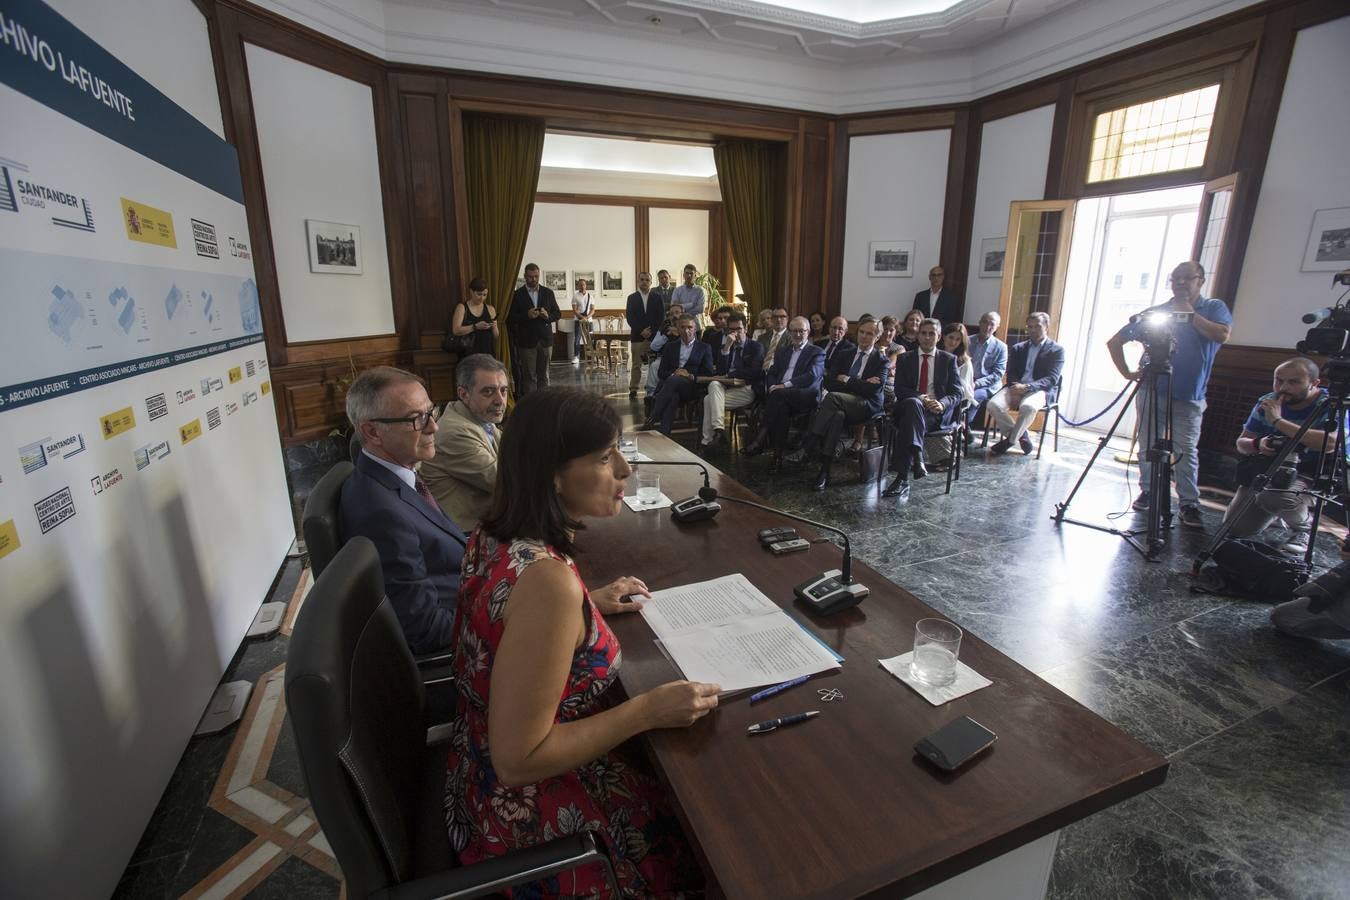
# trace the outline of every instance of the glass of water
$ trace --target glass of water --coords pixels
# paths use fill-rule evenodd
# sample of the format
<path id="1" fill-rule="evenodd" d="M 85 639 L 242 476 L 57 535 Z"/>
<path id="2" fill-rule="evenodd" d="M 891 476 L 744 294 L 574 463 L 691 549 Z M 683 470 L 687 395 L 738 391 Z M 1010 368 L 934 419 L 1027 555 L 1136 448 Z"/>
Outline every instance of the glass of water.
<path id="1" fill-rule="evenodd" d="M 918 621 L 916 625 L 913 657 L 911 661 L 911 674 L 918 681 L 933 686 L 945 686 L 955 681 L 957 660 L 963 631 L 953 623 L 938 618 L 926 618 Z"/>
<path id="2" fill-rule="evenodd" d="M 637 496 L 640 505 L 645 506 L 655 505 L 661 501 L 660 475 L 652 472 L 640 472 L 636 474 L 637 484 Z"/>

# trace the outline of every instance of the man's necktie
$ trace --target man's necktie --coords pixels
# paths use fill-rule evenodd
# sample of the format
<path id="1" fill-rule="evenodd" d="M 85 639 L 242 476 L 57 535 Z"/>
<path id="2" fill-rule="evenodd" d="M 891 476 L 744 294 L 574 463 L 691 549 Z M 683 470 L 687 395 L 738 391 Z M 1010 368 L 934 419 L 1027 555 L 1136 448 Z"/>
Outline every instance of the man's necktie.
<path id="1" fill-rule="evenodd" d="M 483 423 L 483 428 L 490 441 L 495 437 L 495 427 L 490 423 Z"/>
<path id="2" fill-rule="evenodd" d="M 734 377 L 734 374 L 736 370 L 739 351 L 739 346 L 733 345 L 730 354 L 727 370 L 727 375 Z"/>
<path id="3" fill-rule="evenodd" d="M 774 334 L 771 338 L 768 346 L 762 368 L 767 371 L 772 367 L 776 353 L 776 349 L 779 341 L 779 334 Z"/>
<path id="4" fill-rule="evenodd" d="M 855 359 L 850 375 L 851 378 L 858 378 L 866 359 L 866 355 L 860 352 Z"/>
<path id="5" fill-rule="evenodd" d="M 435 509 L 439 512 L 440 508 L 433 495 L 423 480 L 418 477 L 415 481 L 415 488 L 418 494 Z"/>
<path id="6" fill-rule="evenodd" d="M 920 372 L 918 386 L 918 392 L 925 395 L 928 392 L 929 380 L 929 364 L 930 356 L 924 353 L 921 358 Z"/>

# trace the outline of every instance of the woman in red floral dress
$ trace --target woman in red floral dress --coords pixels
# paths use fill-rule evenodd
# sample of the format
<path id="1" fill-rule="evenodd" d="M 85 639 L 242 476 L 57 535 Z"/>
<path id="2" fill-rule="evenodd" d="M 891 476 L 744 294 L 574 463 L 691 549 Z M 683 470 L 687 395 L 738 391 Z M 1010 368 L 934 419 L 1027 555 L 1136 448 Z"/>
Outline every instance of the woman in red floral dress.
<path id="1" fill-rule="evenodd" d="M 675 681 L 621 703 L 605 692 L 616 680 L 622 654 L 602 615 L 636 611 L 642 603 L 623 598 L 650 595 L 640 580 L 626 577 L 588 593 L 570 556 L 583 517 L 617 515 L 630 468 L 616 446 L 622 423 L 602 397 L 569 390 L 543 390 L 522 399 L 503 434 L 493 506 L 467 546 L 453 636 L 456 707 L 446 789 L 447 826 L 453 847 L 466 864 L 585 830 L 593 831 L 612 860 L 625 897 L 672 896 L 701 883 L 695 863 L 653 772 L 625 741 L 651 728 L 688 726 L 716 707 L 718 686 Z M 556 875 L 522 896 L 603 897 L 609 892 L 602 868 L 593 866 Z"/>

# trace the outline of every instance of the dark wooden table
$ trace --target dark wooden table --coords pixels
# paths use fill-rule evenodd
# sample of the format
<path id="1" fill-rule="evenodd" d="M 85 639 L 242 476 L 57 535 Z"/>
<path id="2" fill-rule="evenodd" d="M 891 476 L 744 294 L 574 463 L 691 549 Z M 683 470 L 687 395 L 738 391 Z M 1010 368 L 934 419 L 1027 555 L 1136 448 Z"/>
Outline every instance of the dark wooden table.
<path id="1" fill-rule="evenodd" d="M 828 542 L 782 558 L 760 549 L 755 532 L 764 527 L 796 524 L 767 512 L 726 502 L 718 519 L 678 526 L 665 510 L 636 513 L 626 509 L 611 519 L 591 520 L 579 539 L 578 563 L 587 583 L 598 586 L 622 574 L 637 574 L 654 590 L 740 572 L 845 657 L 843 668 L 750 707 L 746 694 L 732 699 L 691 728 L 648 733 L 647 740 L 716 896 L 821 898 L 907 895 L 944 881 L 1163 782 L 1168 761 L 966 631 L 959 656 L 994 685 L 935 708 L 879 666 L 878 660 L 912 650 L 915 621 L 937 614 L 919 599 L 855 560 L 853 574 L 872 590 L 861 606 L 827 619 L 816 618 L 793 599 L 792 586 L 839 563 L 843 552 Z M 961 715 L 969 715 L 999 734 L 993 749 L 954 776 L 939 774 L 913 752 L 915 742 Z M 613 618 L 623 649 L 622 686 L 633 696 L 678 676 L 639 615 Z M 692 495 L 703 481 L 697 468 L 661 466 L 662 490 L 676 500 Z M 820 708 L 819 718 L 766 736 L 748 737 L 744 729 L 755 721 Z M 693 455 L 658 434 L 638 434 L 637 448 L 656 460 L 696 460 Z M 709 465 L 718 493 L 758 500 L 744 488 Z M 844 700 L 820 703 L 816 688 L 838 687 Z M 904 552 L 905 533 L 896 531 L 896 552 Z"/>

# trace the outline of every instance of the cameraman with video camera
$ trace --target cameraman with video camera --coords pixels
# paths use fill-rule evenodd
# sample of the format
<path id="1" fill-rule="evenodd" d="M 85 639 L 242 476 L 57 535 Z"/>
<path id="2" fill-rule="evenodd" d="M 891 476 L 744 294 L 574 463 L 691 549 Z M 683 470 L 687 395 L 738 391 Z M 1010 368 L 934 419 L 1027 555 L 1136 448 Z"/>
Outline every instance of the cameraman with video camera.
<path id="1" fill-rule="evenodd" d="M 1298 356 L 1282 363 L 1274 370 L 1273 391 L 1263 396 L 1252 411 L 1235 446 L 1241 457 L 1237 470 L 1238 490 L 1223 517 L 1234 537 L 1259 534 L 1279 518 L 1291 534 L 1278 549 L 1290 554 L 1305 554 L 1311 535 L 1311 513 L 1307 493 L 1321 465 L 1321 454 L 1336 447 L 1334 427 L 1325 409 L 1305 432 L 1298 446 L 1279 469 L 1271 473 L 1268 487 L 1253 498 L 1253 478 L 1267 471 L 1284 442 L 1293 438 L 1327 392 L 1320 387 L 1318 366 L 1312 360 Z"/>
<path id="2" fill-rule="evenodd" d="M 1232 316 L 1223 301 L 1202 296 L 1205 273 L 1199 262 L 1189 261 L 1179 264 L 1169 276 L 1173 295 L 1169 302 L 1151 308 L 1135 317 L 1106 342 L 1113 362 L 1123 376 L 1132 380 L 1143 378 L 1150 358 L 1146 352 L 1138 371 L 1130 371 L 1122 347 L 1133 340 L 1148 343 L 1171 341 L 1171 374 L 1158 379 L 1155 397 L 1141 390 L 1135 399 L 1141 455 L 1139 467 L 1140 494 L 1132 504 L 1135 511 L 1149 510 L 1151 465 L 1144 452 L 1152 448 L 1158 432 L 1166 429 L 1167 391 L 1173 400 L 1171 428 L 1177 492 L 1180 499 L 1179 522 L 1188 527 L 1203 528 L 1199 504 L 1197 447 L 1204 410 L 1207 384 L 1217 349 L 1230 338 Z"/>

